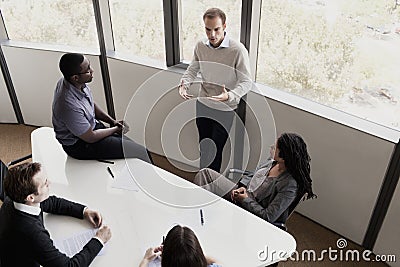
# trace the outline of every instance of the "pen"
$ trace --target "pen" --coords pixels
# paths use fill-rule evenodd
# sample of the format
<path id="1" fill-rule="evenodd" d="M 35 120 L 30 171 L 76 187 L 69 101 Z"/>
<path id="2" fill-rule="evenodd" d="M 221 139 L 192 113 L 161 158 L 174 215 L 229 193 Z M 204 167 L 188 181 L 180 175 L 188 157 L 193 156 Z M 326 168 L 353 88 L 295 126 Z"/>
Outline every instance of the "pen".
<path id="1" fill-rule="evenodd" d="M 112 178 L 114 178 L 114 176 L 110 168 L 111 167 L 107 167 L 107 171 L 108 171 Z"/>
<path id="2" fill-rule="evenodd" d="M 111 164 L 114 164 L 114 162 L 106 160 L 100 159 L 97 160 L 100 162 Z"/>
<path id="3" fill-rule="evenodd" d="M 201 225 L 204 225 L 204 221 L 203 212 L 201 208 L 200 211 L 200 215 Z"/>
<path id="4" fill-rule="evenodd" d="M 163 236 L 162 246 L 164 244 L 165 240 L 165 236 Z"/>

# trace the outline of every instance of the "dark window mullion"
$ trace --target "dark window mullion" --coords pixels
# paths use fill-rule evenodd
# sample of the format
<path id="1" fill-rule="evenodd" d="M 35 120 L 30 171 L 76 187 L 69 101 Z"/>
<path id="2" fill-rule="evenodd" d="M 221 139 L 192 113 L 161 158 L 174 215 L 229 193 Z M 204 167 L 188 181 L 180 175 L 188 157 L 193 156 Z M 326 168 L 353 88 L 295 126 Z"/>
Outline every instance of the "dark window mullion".
<path id="1" fill-rule="evenodd" d="M 1 45 L 0 48 L 0 64 L 6 87 L 8 91 L 9 95 L 14 111 L 16 117 L 19 124 L 24 124 L 24 121 L 22 113 L 15 90 L 11 77 L 6 61 L 5 57 L 2 50 Z"/>
<path id="2" fill-rule="evenodd" d="M 165 29 L 165 39 L 166 59 L 167 67 L 171 66 L 176 65 L 180 63 L 180 53 L 179 30 L 179 23 L 178 0 L 163 0 L 164 25 Z"/>
<path id="3" fill-rule="evenodd" d="M 11 103 L 13 107 L 16 118 L 18 123 L 23 124 L 24 124 L 24 121 L 22 113 L 15 90 L 11 77 L 6 60 L 1 47 L 0 48 L 0 65 L 6 87 L 7 88 Z M 1 41 L 5 41 L 9 40 L 8 34 L 5 25 L 3 17 L 1 10 L 0 11 L 0 37 Z"/>
<path id="4" fill-rule="evenodd" d="M 100 50 L 100 55 L 99 57 L 102 77 L 107 108 L 108 113 L 111 117 L 116 118 L 115 113 L 113 98 L 111 86 L 111 82 L 108 65 L 106 50 L 106 46 L 104 33 L 101 13 L 100 4 L 99 0 L 93 0 L 93 5 L 95 18 Z"/>
<path id="5" fill-rule="evenodd" d="M 245 46 L 249 51 L 250 45 L 251 25 L 252 15 L 251 17 L 252 11 L 253 0 L 242 0 L 241 24 L 240 35 L 240 40 Z"/>
<path id="6" fill-rule="evenodd" d="M 242 156 L 244 152 L 244 138 L 245 132 L 243 128 L 246 121 L 246 107 L 247 95 L 244 95 L 240 101 L 237 109 L 236 110 L 237 115 L 242 123 L 243 127 L 239 127 L 240 123 L 237 121 L 235 129 L 235 141 L 233 156 L 233 167 L 239 169 L 243 169 L 243 160 Z M 253 0 L 242 0 L 241 24 L 240 35 L 240 41 L 243 43 L 247 50 L 249 50 L 250 46 L 251 23 L 252 15 L 251 17 L 252 10 L 252 6 Z"/>

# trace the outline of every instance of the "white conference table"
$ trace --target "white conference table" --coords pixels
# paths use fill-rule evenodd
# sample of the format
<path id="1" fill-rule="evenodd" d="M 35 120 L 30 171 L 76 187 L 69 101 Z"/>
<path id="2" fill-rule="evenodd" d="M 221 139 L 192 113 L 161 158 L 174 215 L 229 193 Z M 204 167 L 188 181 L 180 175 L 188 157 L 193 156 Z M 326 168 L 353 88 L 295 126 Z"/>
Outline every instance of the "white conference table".
<path id="1" fill-rule="evenodd" d="M 205 253 L 217 259 L 224 267 L 265 266 L 290 256 L 296 250 L 296 242 L 292 236 L 237 206 L 171 173 L 137 159 L 115 160 L 113 165 L 95 161 L 80 161 L 67 156 L 55 138 L 53 128 L 43 127 L 33 131 L 31 136 L 33 161 L 40 162 L 45 169 L 51 182 L 50 189 L 51 194 L 81 203 L 100 211 L 106 224 L 111 227 L 112 239 L 107 243 L 105 254 L 96 257 L 91 266 L 127 266 L 132 267 L 138 265 L 148 247 L 159 245 L 170 228 L 177 224 L 188 226 L 195 232 Z M 46 214 L 45 224 L 53 240 L 66 238 L 91 227 L 83 221 L 68 217 Z M 132 191 L 111 187 L 114 181 L 122 169 L 128 167 L 140 191 Z M 106 170 L 108 165 L 116 176 L 114 180 Z M 200 207 L 204 214 L 204 225 L 200 221 Z"/>

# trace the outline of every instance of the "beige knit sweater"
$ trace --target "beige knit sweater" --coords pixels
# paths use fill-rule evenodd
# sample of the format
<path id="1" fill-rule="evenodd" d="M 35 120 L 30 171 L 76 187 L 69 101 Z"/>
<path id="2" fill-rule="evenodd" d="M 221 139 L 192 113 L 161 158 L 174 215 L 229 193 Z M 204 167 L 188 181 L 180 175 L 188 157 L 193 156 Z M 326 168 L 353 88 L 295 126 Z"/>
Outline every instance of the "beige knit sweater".
<path id="1" fill-rule="evenodd" d="M 195 46 L 193 59 L 182 78 L 184 84 L 187 90 L 196 78 L 199 72 L 201 76 L 201 82 L 200 91 L 198 95 L 201 102 L 212 108 L 223 110 L 232 110 L 236 109 L 241 97 L 248 93 L 252 86 L 252 82 L 250 74 L 250 67 L 248 53 L 245 47 L 240 43 L 229 38 L 229 47 L 224 47 L 214 48 L 210 47 L 203 41 L 199 41 Z M 207 99 L 206 97 L 213 96 L 221 94 L 223 84 L 228 92 L 229 99 L 221 103 Z"/>

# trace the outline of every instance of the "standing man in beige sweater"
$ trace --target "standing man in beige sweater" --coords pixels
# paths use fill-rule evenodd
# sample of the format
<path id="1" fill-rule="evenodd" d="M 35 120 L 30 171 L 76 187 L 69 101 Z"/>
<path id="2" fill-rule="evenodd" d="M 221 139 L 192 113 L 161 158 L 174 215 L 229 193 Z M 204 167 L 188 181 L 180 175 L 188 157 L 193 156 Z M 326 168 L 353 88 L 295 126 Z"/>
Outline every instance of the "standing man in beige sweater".
<path id="1" fill-rule="evenodd" d="M 187 92 L 190 86 L 200 71 L 202 80 L 200 90 L 199 97 L 196 103 L 196 123 L 199 135 L 200 151 L 200 168 L 210 168 L 220 173 L 222 158 L 222 152 L 229 135 L 233 120 L 235 111 L 242 96 L 248 93 L 252 85 L 248 53 L 245 47 L 241 43 L 229 38 L 225 31 L 226 25 L 226 16 L 224 12 L 217 8 L 210 8 L 204 13 L 203 18 L 207 40 L 198 42 L 195 47 L 193 59 L 183 76 L 179 88 L 179 93 L 182 98 L 189 99 L 194 96 Z"/>

